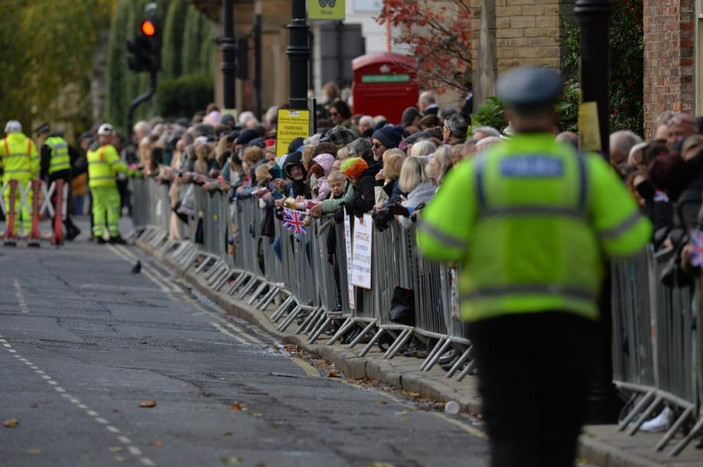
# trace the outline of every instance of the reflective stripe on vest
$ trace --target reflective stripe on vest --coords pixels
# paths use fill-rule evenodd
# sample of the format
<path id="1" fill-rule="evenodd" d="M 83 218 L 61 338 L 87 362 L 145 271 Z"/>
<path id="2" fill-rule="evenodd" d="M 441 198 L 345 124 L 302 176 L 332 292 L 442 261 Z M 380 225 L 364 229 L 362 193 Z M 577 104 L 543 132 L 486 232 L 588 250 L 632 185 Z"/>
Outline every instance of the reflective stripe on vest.
<path id="1" fill-rule="evenodd" d="M 566 286 L 559 284 L 520 284 L 497 287 L 487 287 L 474 290 L 461 294 L 461 298 L 466 300 L 498 297 L 512 294 L 529 295 L 556 295 L 578 300 L 582 300 L 590 302 L 597 300 L 597 295 L 592 291 L 582 288 Z"/>
<path id="2" fill-rule="evenodd" d="M 57 171 L 70 170 L 70 156 L 68 150 L 68 143 L 60 137 L 51 137 L 46 139 L 45 143 L 51 150 L 50 166 L 48 171 L 49 175 Z"/>
<path id="3" fill-rule="evenodd" d="M 20 152 L 11 152 L 10 149 L 8 138 L 4 138 L 3 142 L 5 149 L 5 155 L 3 156 L 4 160 L 11 159 L 11 161 L 3 162 L 4 169 L 3 172 L 4 175 L 11 174 L 27 174 L 31 179 L 32 173 L 31 166 L 28 162 L 32 159 L 31 155 L 32 143 L 31 139 L 28 139 L 27 147 L 26 151 Z M 17 158 L 23 158 L 27 161 L 23 163 L 22 159 L 17 160 Z"/>

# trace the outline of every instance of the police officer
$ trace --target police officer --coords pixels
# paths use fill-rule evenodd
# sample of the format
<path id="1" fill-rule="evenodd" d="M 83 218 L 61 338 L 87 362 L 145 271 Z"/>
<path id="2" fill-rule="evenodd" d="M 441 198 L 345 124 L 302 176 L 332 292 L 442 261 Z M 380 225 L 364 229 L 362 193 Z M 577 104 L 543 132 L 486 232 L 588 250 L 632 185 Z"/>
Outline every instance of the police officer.
<path id="1" fill-rule="evenodd" d="M 120 198 L 116 183 L 116 174 L 127 171 L 127 167 L 120 157 L 115 148 L 111 143 L 114 131 L 110 124 L 104 123 L 98 128 L 98 143 L 93 145 L 89 150 L 87 154 L 89 185 L 92 201 L 92 210 L 94 223 L 93 228 L 93 234 L 98 243 L 105 244 L 103 235 L 106 222 L 110 237 L 109 242 L 115 244 L 126 244 L 125 240 L 119 235 L 118 226 L 120 215 Z"/>
<path id="2" fill-rule="evenodd" d="M 62 179 L 68 187 L 68 198 L 65 203 L 70 207 L 71 192 L 72 170 L 73 165 L 81 156 L 80 152 L 75 148 L 69 145 L 60 132 L 51 133 L 51 129 L 49 123 L 42 123 L 35 131 L 39 139 L 43 141 L 40 151 L 40 180 L 47 180 L 49 184 Z M 63 221 L 66 231 L 65 240 L 72 240 L 79 235 L 81 231 L 75 225 L 71 219 L 70 214 L 70 209 L 67 209 L 65 217 Z M 54 202 L 56 198 L 56 191 L 54 194 Z"/>
<path id="3" fill-rule="evenodd" d="M 2 183 L 13 181 L 18 181 L 15 192 L 14 211 L 17 217 L 21 214 L 22 225 L 25 235 L 29 234 L 31 230 L 31 217 L 33 197 L 33 191 L 29 189 L 25 204 L 20 207 L 21 199 L 20 195 L 32 181 L 37 179 L 39 166 L 39 158 L 37 149 L 32 140 L 23 134 L 20 122 L 15 120 L 9 120 L 6 125 L 4 130 L 7 136 L 0 143 L 0 165 L 3 170 Z M 10 209 L 10 187 L 9 182 L 3 194 L 6 209 Z M 16 232 L 6 232 L 10 237 L 15 236 Z M 12 244 L 12 241 L 6 243 Z"/>
<path id="4" fill-rule="evenodd" d="M 459 285 L 462 319 L 467 322 L 469 338 L 474 346 L 484 418 L 489 436 L 493 466 L 573 466 L 579 432 L 583 422 L 591 363 L 596 360 L 598 307 L 597 303 L 607 257 L 632 255 L 645 246 L 651 236 L 651 224 L 640 214 L 636 203 L 606 161 L 594 154 L 578 154 L 572 146 L 556 142 L 551 132 L 556 121 L 554 108 L 563 84 L 557 72 L 542 68 L 520 68 L 502 75 L 496 88 L 516 135 L 487 149 L 483 154 L 459 164 L 451 171 L 419 220 L 418 246 L 425 257 L 462 264 Z"/>

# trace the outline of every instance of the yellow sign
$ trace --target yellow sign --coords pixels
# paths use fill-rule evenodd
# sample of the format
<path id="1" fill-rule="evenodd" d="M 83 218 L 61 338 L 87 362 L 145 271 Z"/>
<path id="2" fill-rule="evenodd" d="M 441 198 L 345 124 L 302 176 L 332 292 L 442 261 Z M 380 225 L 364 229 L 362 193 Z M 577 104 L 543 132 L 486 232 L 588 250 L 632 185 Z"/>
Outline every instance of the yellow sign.
<path id="1" fill-rule="evenodd" d="M 345 20 L 345 0 L 308 0 L 308 18 L 312 20 Z"/>
<path id="2" fill-rule="evenodd" d="M 578 126 L 579 148 L 585 151 L 601 151 L 602 147 L 600 135 L 597 102 L 593 101 L 591 102 L 582 102 L 579 107 L 578 116 Z"/>
<path id="3" fill-rule="evenodd" d="M 307 110 L 298 110 L 278 109 L 277 133 L 276 152 L 276 156 L 279 157 L 286 154 L 289 144 L 296 138 L 301 137 L 306 138 L 309 136 L 310 120 L 310 112 Z"/>

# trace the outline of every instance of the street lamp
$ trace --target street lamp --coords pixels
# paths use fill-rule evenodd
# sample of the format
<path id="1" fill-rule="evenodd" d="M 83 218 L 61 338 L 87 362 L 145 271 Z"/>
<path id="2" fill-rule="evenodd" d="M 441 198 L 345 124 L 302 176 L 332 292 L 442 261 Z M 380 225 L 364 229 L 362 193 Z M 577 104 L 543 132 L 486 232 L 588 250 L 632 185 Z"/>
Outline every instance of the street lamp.
<path id="1" fill-rule="evenodd" d="M 294 110 L 304 110 L 308 109 L 307 100 L 308 74 L 308 64 L 310 57 L 310 51 L 308 39 L 309 29 L 306 20 L 306 4 L 305 0 L 292 0 L 291 5 L 291 22 L 288 26 L 290 34 L 289 46 L 287 50 L 290 66 L 290 107 Z"/>
<path id="2" fill-rule="evenodd" d="M 596 102 L 597 108 L 597 119 L 601 145 L 600 150 L 605 158 L 609 158 L 609 70 L 610 66 L 609 43 L 609 30 L 612 11 L 611 0 L 577 0 L 574 9 L 575 16 L 580 26 L 580 53 L 581 57 L 580 76 L 582 103 Z M 617 396 L 612 380 L 612 340 L 611 277 L 607 273 L 603 283 L 601 299 L 599 305 L 601 317 L 600 336 L 600 351 L 597 368 L 589 390 L 586 423 L 591 424 L 615 423 L 621 403 Z M 579 127 L 579 132 L 585 130 Z"/>

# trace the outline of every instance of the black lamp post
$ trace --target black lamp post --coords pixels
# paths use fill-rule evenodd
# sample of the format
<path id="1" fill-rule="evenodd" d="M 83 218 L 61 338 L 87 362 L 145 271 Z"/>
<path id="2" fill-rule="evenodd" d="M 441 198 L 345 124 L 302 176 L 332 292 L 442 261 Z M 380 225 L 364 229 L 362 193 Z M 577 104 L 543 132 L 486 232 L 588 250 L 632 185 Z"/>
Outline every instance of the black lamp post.
<path id="1" fill-rule="evenodd" d="M 290 105 L 292 110 L 304 110 L 308 108 L 307 99 L 308 73 L 308 64 L 310 57 L 310 50 L 308 40 L 309 28 L 306 21 L 306 4 L 305 0 L 292 0 L 291 7 L 291 22 L 288 27 L 290 34 L 289 46 L 287 50 L 290 66 Z"/>
<path id="2" fill-rule="evenodd" d="M 581 60 L 580 75 L 582 102 L 595 102 L 597 106 L 598 119 L 601 148 L 604 157 L 609 158 L 609 69 L 610 65 L 609 52 L 609 31 L 612 9 L 611 0 L 576 0 L 574 12 L 581 29 L 580 50 Z M 603 291 L 599 306 L 601 314 L 600 341 L 600 352 L 596 371 L 589 391 L 586 423 L 591 424 L 615 423 L 621 405 L 612 382 L 612 354 L 611 346 L 612 340 L 611 277 L 607 273 L 603 285 Z"/>
<path id="3" fill-rule="evenodd" d="M 223 36 L 219 40 L 222 56 L 221 67 L 223 79 L 223 100 L 224 108 L 233 110 L 236 106 L 235 96 L 236 48 L 234 36 L 233 19 L 233 0 L 223 0 L 223 21 L 224 27 Z"/>

